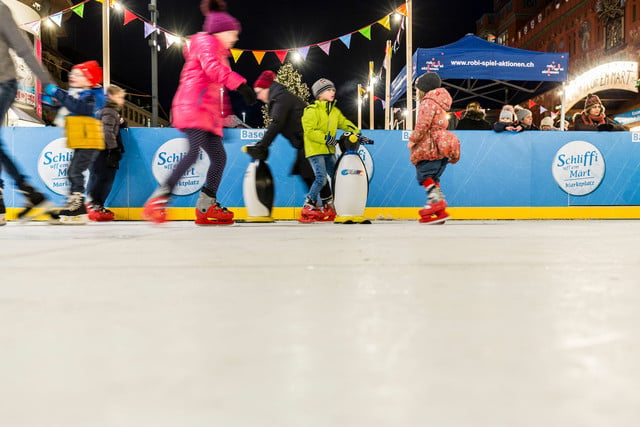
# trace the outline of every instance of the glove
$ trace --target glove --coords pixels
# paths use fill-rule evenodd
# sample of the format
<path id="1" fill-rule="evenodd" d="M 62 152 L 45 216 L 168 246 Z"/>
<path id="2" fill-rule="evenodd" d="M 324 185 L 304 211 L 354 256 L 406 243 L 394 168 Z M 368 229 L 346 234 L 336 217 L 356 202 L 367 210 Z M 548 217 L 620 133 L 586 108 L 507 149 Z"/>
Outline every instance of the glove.
<path id="1" fill-rule="evenodd" d="M 360 144 L 373 145 L 375 141 L 361 134 L 358 134 Z"/>
<path id="2" fill-rule="evenodd" d="M 255 144 L 253 145 L 247 145 L 243 147 L 243 150 L 255 160 L 262 160 L 262 161 L 266 160 L 269 154 L 269 148 L 261 145 Z"/>
<path id="3" fill-rule="evenodd" d="M 256 102 L 256 95 L 254 91 L 245 83 L 243 83 L 235 90 L 238 92 L 243 96 L 244 102 L 248 105 L 254 105 Z"/>
<path id="4" fill-rule="evenodd" d="M 47 95 L 41 95 L 41 100 L 43 104 L 52 105 L 56 104 L 55 103 L 54 99 L 51 96 Z"/>
<path id="5" fill-rule="evenodd" d="M 598 131 L 612 131 L 613 129 L 613 125 L 609 123 L 605 123 L 598 125 L 597 128 Z"/>
<path id="6" fill-rule="evenodd" d="M 328 146 L 332 147 L 336 145 L 337 143 L 336 137 L 329 134 L 325 136 L 325 141 L 327 145 Z"/>
<path id="7" fill-rule="evenodd" d="M 58 89 L 59 89 L 56 85 L 52 84 L 48 84 L 45 88 L 45 93 L 50 96 L 54 98 L 56 94 Z"/>

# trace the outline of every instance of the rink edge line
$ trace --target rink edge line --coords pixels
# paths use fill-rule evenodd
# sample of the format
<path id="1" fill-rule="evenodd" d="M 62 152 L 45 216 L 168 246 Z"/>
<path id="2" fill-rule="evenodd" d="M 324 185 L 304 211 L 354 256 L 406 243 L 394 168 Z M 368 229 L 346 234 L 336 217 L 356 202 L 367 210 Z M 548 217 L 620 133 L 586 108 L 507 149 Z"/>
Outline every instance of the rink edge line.
<path id="1" fill-rule="evenodd" d="M 568 219 L 640 219 L 640 206 L 575 206 L 573 207 L 453 207 L 447 208 L 451 219 L 462 220 L 501 220 Z M 364 216 L 373 220 L 417 220 L 419 207 L 410 207 L 386 208 L 370 207 L 365 210 Z M 110 208 L 115 214 L 116 220 L 141 220 L 142 208 Z M 300 208 L 274 208 L 272 214 L 274 220 L 297 220 L 300 215 Z M 170 220 L 195 220 L 194 208 L 181 208 L 175 207 L 168 209 L 168 215 Z M 246 207 L 231 207 L 236 219 L 247 219 Z M 7 208 L 7 220 L 14 220 L 20 209 L 16 208 Z"/>

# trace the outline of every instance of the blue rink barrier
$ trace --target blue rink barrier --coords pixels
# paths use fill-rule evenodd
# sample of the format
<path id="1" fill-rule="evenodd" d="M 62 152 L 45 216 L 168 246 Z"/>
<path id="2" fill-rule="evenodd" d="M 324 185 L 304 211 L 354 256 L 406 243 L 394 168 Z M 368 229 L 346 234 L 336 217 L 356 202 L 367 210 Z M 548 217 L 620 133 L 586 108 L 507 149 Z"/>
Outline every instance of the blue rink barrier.
<path id="1" fill-rule="evenodd" d="M 640 179 L 640 136 L 633 132 L 526 132 L 515 134 L 486 131 L 456 131 L 461 143 L 461 159 L 457 164 L 448 166 L 441 180 L 453 217 L 459 219 L 522 218 L 639 218 L 640 192 L 638 186 Z M 139 219 L 140 209 L 159 181 L 168 175 L 185 151 L 186 141 L 181 131 L 170 128 L 132 128 L 121 132 L 126 150 L 107 205 L 115 210 L 118 219 Z M 415 167 L 409 162 L 408 131 L 363 131 L 376 143 L 364 147 L 361 152 L 371 176 L 366 215 L 370 217 L 417 218 L 416 209 L 425 203 L 425 192 L 415 179 Z M 73 152 L 66 148 L 62 128 L 2 128 L 2 135 L 5 146 L 37 188 L 42 189 L 55 203 L 62 205 L 68 191 L 66 171 Z M 243 176 L 250 159 L 240 148 L 260 139 L 265 129 L 225 129 L 224 145 L 227 153 L 227 164 L 218 195 L 220 202 L 236 210 L 238 219 L 245 215 L 242 193 Z M 275 183 L 275 218 L 292 219 L 297 217 L 306 192 L 302 180 L 289 174 L 296 153 L 285 138 L 279 136 L 271 146 L 269 161 Z M 193 207 L 205 178 L 208 159 L 204 154 L 181 179 L 170 205 L 175 212 L 174 219 L 189 219 L 193 217 Z M 14 193 L 11 179 L 3 172 L 5 183 L 5 204 L 18 208 L 24 204 L 21 194 Z"/>

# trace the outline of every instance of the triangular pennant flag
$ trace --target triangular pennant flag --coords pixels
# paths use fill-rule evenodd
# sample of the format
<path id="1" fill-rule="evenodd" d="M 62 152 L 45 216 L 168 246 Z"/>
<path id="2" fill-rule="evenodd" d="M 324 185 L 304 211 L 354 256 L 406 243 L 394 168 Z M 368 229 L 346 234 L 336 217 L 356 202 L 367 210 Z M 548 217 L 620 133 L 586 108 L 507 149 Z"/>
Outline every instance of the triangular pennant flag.
<path id="1" fill-rule="evenodd" d="M 397 12 L 404 16 L 407 16 L 407 7 L 406 3 L 396 9 L 396 13 Z"/>
<path id="2" fill-rule="evenodd" d="M 136 19 L 138 19 L 138 17 L 127 9 L 125 7 L 124 12 L 124 18 L 123 25 L 127 25 L 130 22 Z"/>
<path id="3" fill-rule="evenodd" d="M 555 119 L 557 116 L 558 115 L 554 112 L 550 112 L 550 117 L 551 115 L 552 119 Z"/>
<path id="4" fill-rule="evenodd" d="M 236 63 L 239 58 L 244 52 L 243 50 L 237 49 L 230 49 L 230 51 L 234 60 Z"/>
<path id="5" fill-rule="evenodd" d="M 77 5 L 72 7 L 71 10 L 76 13 L 76 14 L 82 18 L 83 17 L 84 7 L 84 3 L 81 3 Z"/>
<path id="6" fill-rule="evenodd" d="M 284 61 L 288 52 L 288 50 L 278 50 L 274 52 L 276 56 L 277 56 L 281 63 L 284 63 Z"/>
<path id="7" fill-rule="evenodd" d="M 386 109 L 386 104 L 385 100 L 380 98 L 375 98 L 381 102 L 383 110 L 384 109 Z"/>
<path id="8" fill-rule="evenodd" d="M 390 18 L 388 14 L 386 17 L 378 21 L 377 22 L 381 25 L 388 30 L 390 30 Z"/>
<path id="9" fill-rule="evenodd" d="M 37 20 L 30 25 L 30 27 L 34 34 L 40 35 L 42 21 L 41 20 Z"/>
<path id="10" fill-rule="evenodd" d="M 173 34 L 167 33 L 165 32 L 164 34 L 165 36 L 167 48 L 171 46 L 171 45 L 180 40 L 180 37 L 172 35 Z"/>
<path id="11" fill-rule="evenodd" d="M 541 114 L 547 111 L 547 109 L 540 105 L 540 112 Z"/>
<path id="12" fill-rule="evenodd" d="M 306 60 L 310 47 L 308 46 L 304 47 L 302 47 L 297 49 L 303 60 Z"/>
<path id="13" fill-rule="evenodd" d="M 534 101 L 530 100 L 528 100 L 528 107 L 531 108 L 535 106 L 536 105 L 537 105 Z"/>
<path id="14" fill-rule="evenodd" d="M 360 30 L 359 31 L 363 36 L 370 40 L 371 40 L 371 25 Z"/>
<path id="15" fill-rule="evenodd" d="M 465 112 L 462 110 L 454 113 L 456 117 L 460 120 L 462 116 L 462 114 Z"/>
<path id="16" fill-rule="evenodd" d="M 63 13 L 61 12 L 59 12 L 55 14 L 50 16 L 49 19 L 51 19 L 59 28 L 61 25 L 61 21 Z"/>
<path id="17" fill-rule="evenodd" d="M 347 34 L 339 38 L 346 46 L 348 48 L 350 48 L 351 34 Z"/>
<path id="18" fill-rule="evenodd" d="M 362 86 L 359 86 L 359 95 L 362 96 L 366 94 L 367 92 L 366 88 Z"/>
<path id="19" fill-rule="evenodd" d="M 96 0 L 97 2 L 103 4 L 103 0 Z"/>
<path id="20" fill-rule="evenodd" d="M 266 52 L 264 51 L 252 51 L 253 54 L 259 65 L 261 64 L 262 60 L 263 59 Z"/>
<path id="21" fill-rule="evenodd" d="M 158 29 L 149 23 L 145 22 L 144 23 L 144 38 L 146 38 L 153 32 L 157 30 Z"/>
<path id="22" fill-rule="evenodd" d="M 318 47 L 322 49 L 325 53 L 325 54 L 329 55 L 331 45 L 331 41 L 329 41 L 318 45 Z"/>

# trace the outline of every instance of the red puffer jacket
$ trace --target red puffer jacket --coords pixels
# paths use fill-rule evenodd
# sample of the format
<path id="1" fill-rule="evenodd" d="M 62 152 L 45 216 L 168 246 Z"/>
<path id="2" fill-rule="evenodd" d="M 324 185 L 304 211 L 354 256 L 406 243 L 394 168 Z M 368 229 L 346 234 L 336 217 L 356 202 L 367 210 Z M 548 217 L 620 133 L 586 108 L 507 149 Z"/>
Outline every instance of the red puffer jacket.
<path id="1" fill-rule="evenodd" d="M 216 37 L 205 33 L 199 33 L 192 36 L 190 45 L 186 46 L 184 53 L 186 61 L 181 73 L 179 86 L 172 103 L 172 125 L 179 129 L 200 129 L 222 136 L 224 119 L 222 114 L 223 110 L 224 96 L 222 91 L 225 87 L 231 90 L 237 89 L 242 83 L 246 83 L 246 79 L 231 70 L 228 59 L 229 52 Z"/>
<path id="2" fill-rule="evenodd" d="M 451 107 L 452 99 L 447 90 L 443 88 L 437 88 L 426 93 L 420 102 L 415 128 L 409 137 L 410 159 L 414 165 L 423 160 L 431 161 L 448 157 L 450 163 L 456 163 L 460 156 L 460 146 L 458 138 L 451 132 L 447 130 L 448 125 L 447 110 Z"/>

